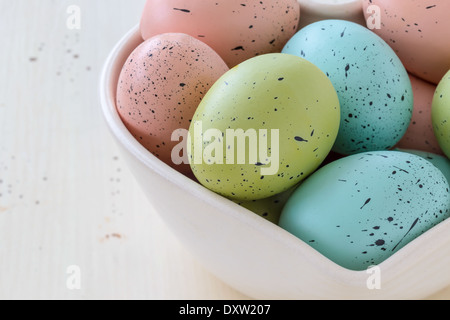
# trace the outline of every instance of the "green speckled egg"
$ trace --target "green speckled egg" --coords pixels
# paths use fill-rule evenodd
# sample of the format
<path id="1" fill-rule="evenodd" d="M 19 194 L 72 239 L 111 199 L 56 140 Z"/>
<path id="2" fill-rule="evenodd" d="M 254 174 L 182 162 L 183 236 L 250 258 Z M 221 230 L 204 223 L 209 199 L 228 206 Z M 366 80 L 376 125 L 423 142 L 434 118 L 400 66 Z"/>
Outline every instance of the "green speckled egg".
<path id="1" fill-rule="evenodd" d="M 432 105 L 432 119 L 433 127 L 436 137 L 441 148 L 446 156 L 450 158 L 450 70 L 444 77 L 441 81 L 437 87 L 433 100 Z"/>
<path id="2" fill-rule="evenodd" d="M 339 100 L 331 82 L 319 68 L 304 59 L 291 55 L 276 53 L 259 56 L 248 60 L 230 70 L 215 83 L 204 97 L 194 116 L 189 130 L 190 138 L 188 154 L 193 173 L 201 184 L 213 191 L 231 199 L 244 200 L 256 200 L 270 197 L 287 190 L 297 184 L 319 167 L 332 148 L 339 128 L 340 114 Z"/>
<path id="3" fill-rule="evenodd" d="M 404 152 L 390 151 L 376 151 L 348 156 L 323 167 L 308 178 L 292 195 L 285 206 L 281 215 L 279 225 L 296 236 L 339 265 L 350 270 L 363 270 L 371 266 L 380 264 L 407 244 L 431 228 L 449 217 L 450 211 L 449 185 L 443 173 L 430 162 L 416 155 Z"/>
<path id="4" fill-rule="evenodd" d="M 331 80 L 338 94 L 341 108 L 341 121 L 340 130 L 333 150 L 344 155 L 354 154 L 363 152 L 389 149 L 398 143 L 404 135 L 410 123 L 413 109 L 413 93 L 411 83 L 403 64 L 388 44 L 373 32 L 362 26 L 352 22 L 341 20 L 324 20 L 309 25 L 298 32 L 284 47 L 283 52 L 299 56 L 304 58 L 318 66 Z"/>
<path id="5" fill-rule="evenodd" d="M 281 213 L 285 205 L 289 198 L 298 186 L 296 185 L 288 190 L 271 197 L 263 199 L 257 200 L 244 201 L 234 200 L 234 202 L 258 215 L 267 220 L 275 224 L 278 224 Z"/>

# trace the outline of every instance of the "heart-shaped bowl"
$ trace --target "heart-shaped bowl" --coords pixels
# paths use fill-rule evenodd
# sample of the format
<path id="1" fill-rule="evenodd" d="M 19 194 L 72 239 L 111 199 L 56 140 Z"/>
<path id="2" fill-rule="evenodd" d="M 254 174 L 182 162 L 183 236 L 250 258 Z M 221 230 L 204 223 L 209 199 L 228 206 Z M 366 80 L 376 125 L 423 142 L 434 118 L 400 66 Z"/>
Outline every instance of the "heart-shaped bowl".
<path id="1" fill-rule="evenodd" d="M 143 41 L 137 25 L 119 41 L 105 62 L 100 81 L 100 98 L 104 118 L 126 161 L 151 203 L 168 227 L 200 263 L 218 278 L 244 294 L 255 299 L 281 300 L 314 299 L 423 299 L 450 284 L 450 218 L 414 240 L 376 267 L 365 271 L 353 271 L 340 267 L 297 238 L 271 222 L 227 199 L 214 193 L 176 171 L 155 157 L 135 140 L 123 124 L 116 109 L 115 99 L 118 77 L 124 63 L 131 52 Z"/>

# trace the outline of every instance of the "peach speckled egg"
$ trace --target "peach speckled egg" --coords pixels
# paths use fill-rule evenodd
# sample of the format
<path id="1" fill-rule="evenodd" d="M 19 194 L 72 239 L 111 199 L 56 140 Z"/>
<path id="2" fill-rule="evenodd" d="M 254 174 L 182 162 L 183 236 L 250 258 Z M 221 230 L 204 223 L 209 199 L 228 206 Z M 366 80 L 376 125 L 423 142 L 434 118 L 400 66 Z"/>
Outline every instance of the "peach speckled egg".
<path id="1" fill-rule="evenodd" d="M 450 0 L 364 0 L 363 2 L 366 18 L 380 19 L 380 28 L 372 30 L 382 37 L 396 52 L 409 72 L 418 77 L 438 85 L 440 80 L 450 68 Z"/>
<path id="2" fill-rule="evenodd" d="M 300 17 L 300 7 L 297 0 L 275 0 L 271 1 L 249 0 L 216 0 L 212 1 L 198 0 L 147 0 L 141 20 L 141 34 L 145 40 L 155 35 L 168 32 L 177 32 L 186 33 L 204 42 L 218 52 L 228 65 L 232 67 L 252 57 L 266 53 L 279 52 L 287 42 L 297 31 Z"/>
<path id="3" fill-rule="evenodd" d="M 171 155 L 175 146 L 185 142 L 180 137 L 178 141 L 172 141 L 172 133 L 178 129 L 188 129 L 193 115 L 205 94 L 218 78 L 228 70 L 227 66 L 218 54 L 204 43 L 186 34 L 162 34 L 149 39 L 136 48 L 125 62 L 119 78 L 117 92 L 117 109 L 124 124 L 133 136 L 147 149 L 160 159 L 184 174 L 192 173 L 187 162 L 179 164 L 173 162 Z"/>
<path id="4" fill-rule="evenodd" d="M 411 75 L 409 75 L 411 81 L 414 97 L 414 108 L 411 122 L 404 136 L 397 146 L 397 148 L 418 150 L 438 154 L 443 154 L 434 133 L 432 122 L 432 103 L 434 94 L 437 86 Z"/>

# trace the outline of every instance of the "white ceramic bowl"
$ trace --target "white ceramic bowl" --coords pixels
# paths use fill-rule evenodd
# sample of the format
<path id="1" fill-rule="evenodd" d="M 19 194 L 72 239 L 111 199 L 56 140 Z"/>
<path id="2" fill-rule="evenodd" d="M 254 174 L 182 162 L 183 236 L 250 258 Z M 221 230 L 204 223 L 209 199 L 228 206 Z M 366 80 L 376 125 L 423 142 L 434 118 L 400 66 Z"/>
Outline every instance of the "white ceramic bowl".
<path id="1" fill-rule="evenodd" d="M 419 299 L 427 297 L 450 284 L 450 220 L 443 222 L 406 246 L 379 266 L 381 289 L 369 289 L 367 283 L 372 275 L 364 271 L 350 271 L 335 264 L 303 242 L 265 219 L 210 191 L 164 164 L 139 144 L 127 130 L 116 111 L 115 100 L 117 80 L 124 61 L 141 40 L 136 26 L 113 49 L 105 64 L 101 77 L 100 90 L 101 104 L 105 119 L 129 166 L 151 202 L 167 225 L 187 248 L 205 267 L 222 280 L 243 293 L 257 299 Z"/>
<path id="2" fill-rule="evenodd" d="M 300 28 L 317 21 L 328 19 L 341 19 L 351 21 L 365 26 L 366 24 L 365 18 L 363 12 L 362 0 L 298 0 L 301 7 L 301 11 Z"/>

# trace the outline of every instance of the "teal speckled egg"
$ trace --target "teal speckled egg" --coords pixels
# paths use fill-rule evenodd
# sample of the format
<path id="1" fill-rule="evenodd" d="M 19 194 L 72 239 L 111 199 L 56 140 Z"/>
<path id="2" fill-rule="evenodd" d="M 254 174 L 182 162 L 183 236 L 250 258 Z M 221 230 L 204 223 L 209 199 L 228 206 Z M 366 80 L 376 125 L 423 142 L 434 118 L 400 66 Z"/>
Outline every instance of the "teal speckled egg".
<path id="1" fill-rule="evenodd" d="M 440 155 L 423 151 L 406 149 L 398 149 L 398 151 L 401 151 L 411 153 L 419 156 L 429 161 L 439 169 L 441 170 L 441 171 L 447 179 L 450 185 L 450 161 L 447 157 Z"/>
<path id="2" fill-rule="evenodd" d="M 324 20 L 309 25 L 298 32 L 284 47 L 283 52 L 299 56 L 317 65 L 331 80 L 338 94 L 341 107 L 341 117 L 340 130 L 333 151 L 346 155 L 369 151 L 386 150 L 394 146 L 404 135 L 410 123 L 413 109 L 413 95 L 411 83 L 407 73 L 401 61 L 387 43 L 370 30 L 352 22 L 340 20 Z"/>
<path id="3" fill-rule="evenodd" d="M 406 152 L 388 151 L 376 151 L 348 156 L 331 163 L 315 172 L 293 193 L 284 208 L 280 218 L 279 225 L 296 236 L 339 265 L 352 270 L 362 270 L 381 263 L 414 239 L 450 216 L 450 207 L 449 185 L 443 173 L 430 162 L 418 156 Z"/>

